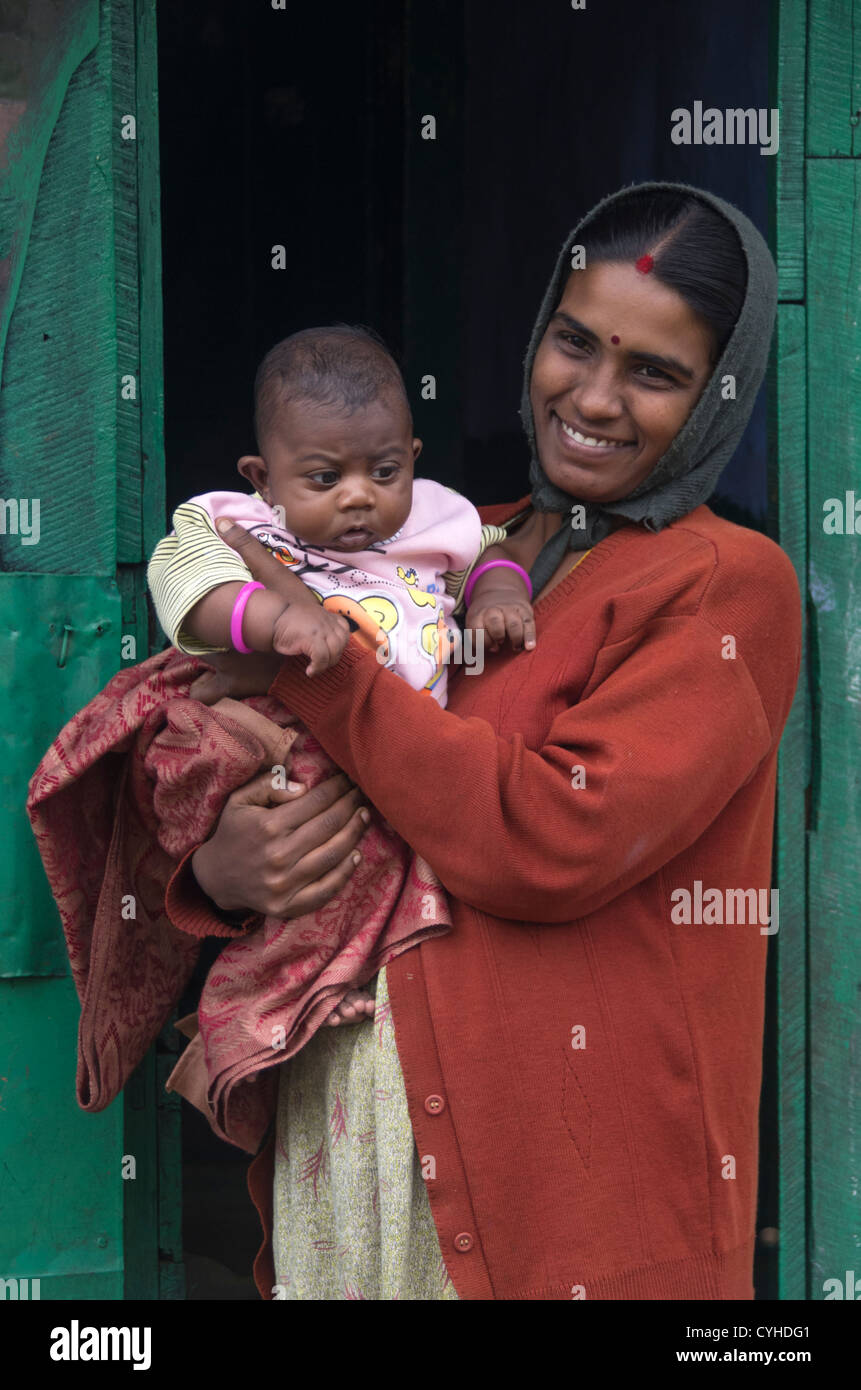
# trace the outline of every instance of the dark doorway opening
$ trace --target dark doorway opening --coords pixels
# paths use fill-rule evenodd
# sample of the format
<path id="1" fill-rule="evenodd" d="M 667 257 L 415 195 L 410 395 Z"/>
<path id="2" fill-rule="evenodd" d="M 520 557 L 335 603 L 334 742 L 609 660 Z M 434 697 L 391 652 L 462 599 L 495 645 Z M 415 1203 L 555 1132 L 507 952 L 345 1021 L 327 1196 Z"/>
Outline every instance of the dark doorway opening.
<path id="1" fill-rule="evenodd" d="M 662 177 L 707 187 L 743 209 L 767 231 L 769 162 L 756 147 L 674 146 L 669 137 L 672 110 L 699 101 L 717 107 L 768 107 L 769 0 L 725 0 L 719 16 L 686 0 L 589 6 L 580 12 L 557 0 L 500 8 L 497 0 L 369 0 L 360 5 L 241 7 L 229 0 L 179 5 L 163 0 L 158 5 L 165 331 L 165 418 L 168 507 L 209 488 L 237 486 L 236 458 L 253 450 L 251 391 L 257 362 L 275 341 L 300 327 L 339 321 L 368 323 L 382 334 L 402 365 L 424 449 L 419 472 L 464 491 L 477 504 L 518 498 L 528 490 L 526 451 L 518 417 L 523 357 L 534 317 L 559 246 L 570 228 L 600 197 L 627 183 Z M 254 1297 L 249 1270 L 258 1241 L 257 1219 L 245 1192 L 247 1157 L 214 1139 L 201 1117 L 184 1106 L 185 1226 L 191 1297 Z M 766 529 L 766 415 L 762 398 L 741 447 L 723 478 L 714 508 L 735 521 Z M 776 1226 L 773 1039 L 769 1029 L 763 1102 L 760 1228 Z M 774 1248 L 762 1245 L 756 1270 L 758 1297 L 775 1297 Z M 208 946 L 181 1011 L 191 1010 L 218 943 Z M 421 399 L 421 378 L 436 377 L 437 399 Z M 436 140 L 422 139 L 423 117 L 435 117 Z M 284 246 L 286 269 L 271 268 L 274 246 Z"/>

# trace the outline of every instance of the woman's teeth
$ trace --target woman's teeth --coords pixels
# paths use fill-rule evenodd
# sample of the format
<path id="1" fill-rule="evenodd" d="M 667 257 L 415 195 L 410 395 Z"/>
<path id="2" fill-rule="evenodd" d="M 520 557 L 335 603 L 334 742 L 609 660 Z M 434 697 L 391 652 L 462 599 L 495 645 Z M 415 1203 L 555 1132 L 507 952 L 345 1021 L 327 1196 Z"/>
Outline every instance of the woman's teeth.
<path id="1" fill-rule="evenodd" d="M 579 431 L 574 429 L 557 417 L 563 430 L 569 438 L 581 445 L 600 448 L 620 447 L 626 442 L 581 435 Z"/>

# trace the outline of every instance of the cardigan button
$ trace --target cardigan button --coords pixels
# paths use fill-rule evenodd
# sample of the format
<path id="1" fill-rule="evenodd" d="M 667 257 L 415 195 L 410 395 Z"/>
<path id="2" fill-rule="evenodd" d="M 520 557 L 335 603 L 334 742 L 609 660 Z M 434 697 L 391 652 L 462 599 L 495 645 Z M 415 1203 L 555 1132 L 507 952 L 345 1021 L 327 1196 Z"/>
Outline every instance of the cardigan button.
<path id="1" fill-rule="evenodd" d="M 455 1249 L 460 1252 L 468 1252 L 472 1247 L 474 1242 L 471 1234 L 467 1232 L 461 1232 L 455 1236 L 454 1241 Z"/>
<path id="2" fill-rule="evenodd" d="M 434 1115 L 440 1114 L 445 1109 L 445 1101 L 440 1095 L 432 1094 L 427 1097 L 424 1102 L 424 1107 L 427 1113 Z"/>

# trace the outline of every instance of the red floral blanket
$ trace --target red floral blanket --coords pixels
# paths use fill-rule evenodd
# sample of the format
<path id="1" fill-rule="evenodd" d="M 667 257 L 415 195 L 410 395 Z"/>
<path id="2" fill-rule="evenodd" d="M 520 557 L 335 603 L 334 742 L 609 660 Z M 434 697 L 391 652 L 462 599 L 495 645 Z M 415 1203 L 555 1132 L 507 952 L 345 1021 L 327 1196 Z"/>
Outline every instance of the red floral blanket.
<path id="1" fill-rule="evenodd" d="M 268 696 L 204 706 L 187 695 L 203 663 L 170 649 L 120 673 L 60 732 L 31 779 L 27 809 L 65 933 L 71 968 L 82 1007 L 78 1041 L 77 1098 L 83 1110 L 100 1111 L 116 1097 L 170 1016 L 194 969 L 201 942 L 172 925 L 164 911 L 165 888 L 180 859 L 209 835 L 228 795 L 265 766 L 284 766 L 287 776 L 313 786 L 337 769 L 319 744 L 280 702 Z M 362 840 L 362 861 L 341 893 L 319 911 L 286 922 L 267 917 L 260 928 L 227 943 L 207 975 L 197 1013 L 178 1025 L 192 1040 L 167 1083 L 203 1110 L 217 1134 L 249 1152 L 256 1152 L 274 1111 L 276 1074 L 272 1069 L 302 1048 L 352 985 L 365 983 L 388 961 L 421 941 L 451 929 L 447 895 L 430 869 L 371 807 L 372 821 Z"/>

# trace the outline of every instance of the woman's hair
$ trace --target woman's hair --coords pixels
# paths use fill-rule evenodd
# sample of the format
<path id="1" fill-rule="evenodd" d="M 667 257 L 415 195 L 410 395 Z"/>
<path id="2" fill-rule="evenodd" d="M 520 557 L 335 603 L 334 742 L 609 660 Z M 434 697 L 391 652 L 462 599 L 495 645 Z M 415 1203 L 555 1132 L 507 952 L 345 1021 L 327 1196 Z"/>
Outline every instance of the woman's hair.
<path id="1" fill-rule="evenodd" d="M 711 330 L 714 344 L 713 361 L 719 359 L 743 306 L 747 282 L 746 261 L 739 236 L 732 224 L 711 206 L 691 195 L 665 190 L 643 190 L 618 199 L 579 228 L 577 239 L 585 248 L 587 264 L 598 262 L 636 261 L 648 254 L 654 263 L 650 271 L 662 283 L 677 292 Z"/>

